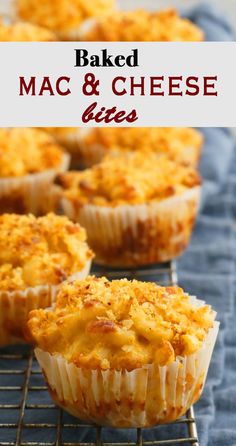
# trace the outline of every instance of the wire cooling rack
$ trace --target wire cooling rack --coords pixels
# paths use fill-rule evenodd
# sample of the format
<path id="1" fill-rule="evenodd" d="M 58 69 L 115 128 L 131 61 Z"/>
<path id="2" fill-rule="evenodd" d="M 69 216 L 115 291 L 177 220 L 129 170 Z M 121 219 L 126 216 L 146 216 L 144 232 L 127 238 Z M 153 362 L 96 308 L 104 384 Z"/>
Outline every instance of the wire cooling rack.
<path id="1" fill-rule="evenodd" d="M 177 445 L 181 444 L 199 446 L 196 424 L 193 407 L 189 409 L 184 417 L 180 418 L 177 422 L 150 429 L 108 429 L 80 422 L 54 405 L 48 393 L 42 376 L 32 351 L 26 346 L 16 346 L 0 350 L 0 446 L 93 446 L 144 446 Z M 109 279 L 126 277 L 132 279 L 155 281 L 163 285 L 177 285 L 177 276 L 175 262 L 156 267 L 128 271 L 120 270 L 106 270 L 102 268 L 96 268 L 93 272 L 98 276 L 106 275 Z"/>

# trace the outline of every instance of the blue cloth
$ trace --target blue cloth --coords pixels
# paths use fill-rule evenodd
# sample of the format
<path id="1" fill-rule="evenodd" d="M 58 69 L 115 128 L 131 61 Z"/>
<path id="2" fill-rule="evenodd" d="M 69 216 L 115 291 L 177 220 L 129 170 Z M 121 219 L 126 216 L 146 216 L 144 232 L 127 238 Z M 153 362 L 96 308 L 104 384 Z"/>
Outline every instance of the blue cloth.
<path id="1" fill-rule="evenodd" d="M 236 313 L 235 305 L 236 287 L 235 255 L 236 251 L 236 203 L 235 199 L 236 187 L 236 149 L 232 147 L 230 168 L 225 174 L 226 181 L 222 187 L 207 200 L 197 223 L 190 246 L 185 255 L 178 261 L 179 282 L 186 290 L 203 298 L 217 310 L 218 318 L 221 322 L 220 332 L 203 395 L 195 409 L 201 446 L 220 446 L 224 443 L 228 446 L 236 446 L 236 377 L 235 373 L 236 359 L 236 327 L 235 323 Z M 220 129 L 205 129 L 205 132 L 213 143 L 217 134 L 217 141 L 220 142 L 222 161 L 227 150 L 225 137 L 230 132 Z M 202 165 L 202 171 L 208 176 L 206 165 Z M 217 171 L 213 177 L 218 177 Z M 217 163 L 221 164 L 220 157 Z M 210 177 L 213 172 L 210 168 Z"/>
<path id="2" fill-rule="evenodd" d="M 222 12 L 217 10 L 213 5 L 205 1 L 188 11 L 182 11 L 184 16 L 188 17 L 190 19 L 200 27 L 204 30 L 205 36 L 205 40 L 210 41 L 235 41 L 235 36 L 230 25 L 228 18 Z"/>
<path id="3" fill-rule="evenodd" d="M 180 285 L 190 292 L 205 300 L 218 311 L 218 318 L 221 322 L 220 332 L 203 394 L 195 409 L 201 446 L 236 446 L 236 327 L 235 323 L 236 317 L 235 301 L 236 297 L 236 276 L 235 272 L 236 242 L 236 158 L 235 139 L 228 129 L 202 129 L 205 137 L 205 145 L 200 168 L 204 179 L 204 189 L 201 213 L 198 219 L 190 245 L 186 253 L 177 262 Z M 226 19 L 212 7 L 205 4 L 188 12 L 188 16 L 203 28 L 208 40 L 233 40 L 234 36 Z M 35 410 L 26 408 L 24 423 L 56 423 L 58 414 L 56 410 Z M 55 442 L 55 429 L 28 429 L 24 428 L 22 432 L 22 442 L 32 441 L 39 442 Z M 158 427 L 144 432 L 145 440 L 170 438 L 183 435 L 182 426 Z M 94 434 L 88 429 L 68 429 L 64 428 L 62 432 L 62 441 L 77 442 L 94 441 Z M 118 430 L 104 429 L 103 441 L 135 441 L 135 432 L 131 430 Z M 51 402 L 48 394 L 45 390 L 38 393 L 30 390 L 26 404 L 46 404 Z M 16 423 L 19 416 L 19 410 L 0 410 L 0 423 Z M 21 394 L 18 390 L 5 393 L 0 392 L 0 403 L 15 404 L 20 401 Z M 0 386 L 9 385 L 22 385 L 24 376 L 15 374 L 14 378 L 7 375 L 0 375 Z M 17 429 L 0 429 L 0 442 L 15 441 Z M 25 360 L 17 360 L 14 366 L 6 359 L 0 359 L 0 369 L 8 369 L 12 367 L 25 368 Z M 40 375 L 32 375 L 30 381 L 31 386 L 40 386 L 44 383 Z M 76 422 L 67 414 L 63 414 L 63 421 L 72 423 Z"/>

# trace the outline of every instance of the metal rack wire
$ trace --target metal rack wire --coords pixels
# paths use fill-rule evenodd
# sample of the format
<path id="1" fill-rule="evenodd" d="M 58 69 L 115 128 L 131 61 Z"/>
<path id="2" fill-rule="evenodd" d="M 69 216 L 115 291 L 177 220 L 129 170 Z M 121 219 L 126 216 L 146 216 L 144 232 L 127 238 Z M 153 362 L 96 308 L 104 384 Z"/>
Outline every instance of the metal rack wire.
<path id="1" fill-rule="evenodd" d="M 33 354 L 32 350 L 24 346 L 17 346 L 0 350 L 0 446 L 73 446 L 77 445 L 84 446 L 133 446 L 186 445 L 199 446 L 196 423 L 192 406 L 188 411 L 185 416 L 167 426 L 161 426 L 151 429 L 128 429 L 124 430 L 103 428 L 81 422 L 56 407 L 50 399 L 44 381 Z M 142 280 L 155 281 L 164 285 L 177 285 L 177 275 L 175 262 L 153 268 L 147 268 L 136 270 L 106 270 L 102 268 L 96 268 L 93 272 L 98 276 L 105 275 L 110 278 L 117 278 L 126 277 L 130 279 L 135 278 Z"/>

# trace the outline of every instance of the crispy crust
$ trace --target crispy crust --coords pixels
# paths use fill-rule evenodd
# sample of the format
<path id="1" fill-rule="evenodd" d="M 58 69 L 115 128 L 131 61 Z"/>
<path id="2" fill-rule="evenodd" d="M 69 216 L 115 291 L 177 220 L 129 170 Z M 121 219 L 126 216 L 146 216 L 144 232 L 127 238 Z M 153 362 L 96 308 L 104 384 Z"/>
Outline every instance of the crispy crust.
<path id="1" fill-rule="evenodd" d="M 30 22 L 43 26 L 59 34 L 63 38 L 69 37 L 71 30 L 78 28 L 85 19 L 95 16 L 101 16 L 114 9 L 115 4 L 115 0 L 94 0 L 90 2 L 86 2 L 85 0 L 56 0 L 58 1 L 42 0 L 39 2 L 36 0 L 15 0 L 16 6 L 16 12 L 19 17 Z"/>
<path id="2" fill-rule="evenodd" d="M 63 283 L 58 293 L 55 308 L 49 311 L 37 310 L 30 313 L 28 326 L 32 339 L 39 347 L 53 355 L 61 354 L 68 362 L 84 369 L 121 370 L 126 370 L 130 371 L 154 363 L 159 366 L 165 366 L 177 360 L 178 356 L 191 355 L 201 348 L 209 330 L 213 325 L 215 314 L 209 306 L 204 305 L 200 307 L 196 306 L 182 289 L 177 287 L 160 287 L 153 283 L 145 283 L 136 281 L 118 280 L 109 281 L 105 278 L 88 277 L 84 280 L 71 283 Z"/>
<path id="3" fill-rule="evenodd" d="M 86 235 L 85 230 L 78 225 L 73 224 L 69 219 L 51 214 L 37 219 L 33 215 L 21 216 L 14 214 L 5 214 L 0 217 L 0 288 L 1 292 L 8 292 L 23 291 L 30 287 L 41 286 L 58 285 L 73 274 L 82 270 L 93 255 L 86 243 Z"/>
<path id="4" fill-rule="evenodd" d="M 51 307 L 55 300 L 56 294 L 58 290 L 58 286 L 52 285 L 46 285 L 42 286 L 38 286 L 16 291 L 0 291 L 0 346 L 3 346 L 12 344 L 25 343 L 27 339 L 27 328 L 26 326 L 29 312 L 36 309 L 40 309 Z M 76 273 L 73 277 L 84 279 L 89 273 L 91 264 L 91 260 L 88 260 L 84 268 L 80 272 Z"/>
<path id="5" fill-rule="evenodd" d="M 167 9 L 154 12 L 149 12 L 145 10 L 137 10 L 125 12 L 121 11 L 114 14 L 109 14 L 102 18 L 85 23 L 82 27 L 80 35 L 80 40 L 97 41 L 200 41 L 204 40 L 204 35 L 203 31 L 189 20 L 181 18 L 175 9 Z"/>
<path id="6" fill-rule="evenodd" d="M 63 161 L 64 153 L 61 148 L 49 134 L 39 129 L 23 128 L 16 128 L 6 129 L 2 128 L 0 131 L 0 178 L 16 178 L 25 176 L 31 174 L 39 173 L 47 170 L 60 168 L 59 167 Z"/>
<path id="7" fill-rule="evenodd" d="M 82 172 L 70 172 L 58 176 L 55 183 L 60 186 L 62 196 L 70 201 L 76 207 L 83 207 L 87 204 L 91 204 L 102 207 L 116 207 L 127 204 L 135 205 L 156 202 L 160 202 L 170 197 L 182 195 L 186 191 L 202 183 L 198 172 L 194 168 L 176 163 L 164 156 L 158 156 L 153 153 L 146 154 L 141 152 L 129 153 L 131 152 L 115 157 L 108 157 L 99 164 Z"/>
<path id="8" fill-rule="evenodd" d="M 201 155 L 203 142 L 203 135 L 195 129 L 189 128 L 89 128 L 79 130 L 77 144 L 73 151 L 74 157 L 77 152 L 77 158 L 81 160 L 85 166 L 90 166 L 101 161 L 104 156 L 111 154 L 116 155 L 128 151 L 135 152 L 133 151 L 143 152 L 147 155 L 151 152 L 159 154 L 164 154 L 174 161 L 187 164 L 197 168 Z"/>

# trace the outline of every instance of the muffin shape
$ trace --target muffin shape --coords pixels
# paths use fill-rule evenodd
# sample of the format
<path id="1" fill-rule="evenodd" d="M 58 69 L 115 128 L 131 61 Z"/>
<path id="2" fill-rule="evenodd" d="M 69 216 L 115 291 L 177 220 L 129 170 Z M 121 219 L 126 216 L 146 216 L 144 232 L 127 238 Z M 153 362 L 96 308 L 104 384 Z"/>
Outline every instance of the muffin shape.
<path id="1" fill-rule="evenodd" d="M 96 254 L 96 259 L 98 263 L 116 266 L 131 266 L 157 263 L 167 261 L 181 254 L 188 244 L 198 209 L 200 194 L 200 177 L 195 169 L 175 163 L 164 157 L 158 157 L 153 154 L 136 153 L 114 158 L 108 158 L 99 164 L 82 172 L 70 172 L 58 176 L 56 182 L 60 185 L 61 205 L 63 210 L 72 220 L 80 222 L 87 230 L 89 243 Z"/>
<path id="2" fill-rule="evenodd" d="M 165 154 L 171 159 L 175 161 L 188 164 L 197 167 L 201 154 L 203 142 L 203 135 L 198 131 L 191 128 L 87 128 L 83 128 L 78 134 L 77 150 L 74 147 L 74 158 L 77 151 L 77 157 L 84 165 L 89 167 L 96 163 L 100 162 L 105 155 L 112 154 L 116 155 L 128 151 L 138 151 L 144 152 L 148 156 L 149 152 L 153 152 L 159 154 Z"/>
<path id="3" fill-rule="evenodd" d="M 20 41 L 24 42 L 37 41 L 47 42 L 52 41 L 57 41 L 55 34 L 45 28 L 37 26 L 24 22 L 16 22 L 9 25 L 4 23 L 0 21 L 0 42 L 15 42 Z"/>
<path id="4" fill-rule="evenodd" d="M 54 140 L 52 137 L 42 130 L 26 128 L 0 129 L 0 212 L 32 213 L 38 215 L 54 209 L 55 205 L 54 198 L 50 193 L 50 189 L 55 176 L 59 173 L 67 170 L 70 162 L 70 158 Z"/>
<path id="5" fill-rule="evenodd" d="M 115 8 L 115 0 L 94 0 L 90 2 L 86 2 L 85 0 L 56 0 L 58 1 L 42 0 L 39 2 L 36 0 L 15 0 L 15 7 L 16 15 L 20 18 L 41 26 L 43 26 L 56 33 L 63 39 L 70 40 L 77 39 L 80 26 L 82 22 L 90 17 L 101 16 L 109 12 Z"/>
<path id="6" fill-rule="evenodd" d="M 37 218 L 32 215 L 24 216 L 13 214 L 5 214 L 0 217 L 0 345 L 5 345 L 23 340 L 23 334 L 29 311 L 36 308 L 45 308 L 51 305 L 54 300 L 56 291 L 61 282 L 72 276 L 82 278 L 86 277 L 89 272 L 93 254 L 86 244 L 86 231 L 78 225 L 71 222 L 65 217 L 60 217 L 51 213 L 46 216 Z"/>
<path id="7" fill-rule="evenodd" d="M 214 321 L 216 314 L 211 308 L 195 298 L 189 296 L 179 287 L 161 287 L 153 283 L 123 280 L 109 281 L 105 278 L 89 277 L 83 281 L 64 282 L 58 293 L 54 309 L 48 311 L 38 310 L 31 312 L 28 324 L 28 330 L 37 347 L 36 355 L 45 377 L 52 397 L 59 405 L 81 419 L 103 425 L 118 427 L 147 427 L 172 421 L 184 414 L 191 404 L 197 401 L 201 393 L 205 380 L 218 329 L 218 323 Z"/>
<path id="8" fill-rule="evenodd" d="M 151 12 L 142 9 L 132 11 L 120 11 L 115 14 L 109 14 L 104 17 L 88 20 L 82 25 L 80 33 L 80 39 L 87 41 L 174 41 L 201 41 L 205 38 L 202 30 L 188 19 L 180 17 L 175 9 L 169 9 Z"/>

